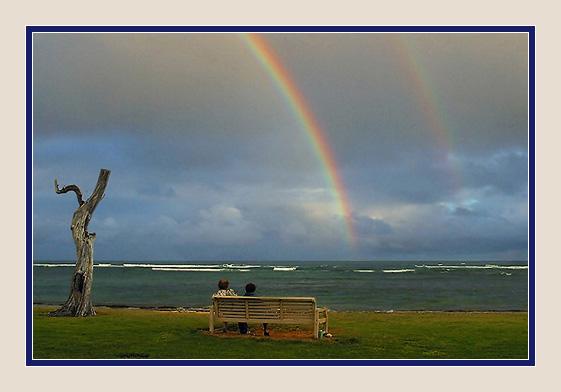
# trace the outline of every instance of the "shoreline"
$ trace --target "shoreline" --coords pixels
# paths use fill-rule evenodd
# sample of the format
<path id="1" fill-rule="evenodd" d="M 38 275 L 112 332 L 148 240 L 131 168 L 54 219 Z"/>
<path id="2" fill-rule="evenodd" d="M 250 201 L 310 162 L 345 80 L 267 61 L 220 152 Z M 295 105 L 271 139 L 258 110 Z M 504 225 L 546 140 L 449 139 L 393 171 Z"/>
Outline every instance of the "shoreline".
<path id="1" fill-rule="evenodd" d="M 461 310 L 456 309 L 442 310 L 421 310 L 415 309 L 393 310 L 333 310 L 328 308 L 330 313 L 380 313 L 384 314 L 399 313 L 526 313 L 529 311 L 525 309 L 491 310 L 476 310 L 471 309 Z M 107 304 L 94 305 L 94 308 L 124 309 L 137 310 L 149 310 L 167 312 L 209 313 L 208 307 L 193 307 L 161 306 L 137 306 L 117 304 L 105 305 Z M 56 307 L 61 306 L 61 304 L 57 304 L 34 302 L 32 307 Z"/>

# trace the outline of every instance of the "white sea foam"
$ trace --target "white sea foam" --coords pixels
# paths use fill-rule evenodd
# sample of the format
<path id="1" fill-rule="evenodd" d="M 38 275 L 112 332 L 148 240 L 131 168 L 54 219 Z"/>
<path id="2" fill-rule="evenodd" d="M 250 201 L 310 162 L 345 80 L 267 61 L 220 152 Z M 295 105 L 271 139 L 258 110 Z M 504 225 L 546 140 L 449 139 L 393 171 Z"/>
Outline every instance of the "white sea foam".
<path id="1" fill-rule="evenodd" d="M 76 265 L 74 264 L 65 263 L 63 264 L 54 264 L 40 263 L 36 263 L 38 264 L 34 264 L 34 266 L 41 267 L 73 267 Z M 123 267 L 122 265 L 116 264 L 104 263 L 100 263 L 98 264 L 94 264 L 94 267 L 102 268 L 113 267 Z"/>
<path id="2" fill-rule="evenodd" d="M 353 270 L 353 272 L 362 273 L 370 273 L 374 272 L 374 270 L 364 269 L 356 269 L 358 270 Z"/>
<path id="3" fill-rule="evenodd" d="M 415 272 L 415 270 L 413 269 L 397 269 L 393 270 L 383 270 L 384 273 L 398 273 L 411 272 Z"/>
<path id="4" fill-rule="evenodd" d="M 126 263 L 122 266 L 132 268 L 167 268 L 171 269 L 174 268 L 176 269 L 181 268 L 186 269 L 195 268 L 193 269 L 202 268 L 220 268 L 223 266 L 218 264 L 212 265 L 203 265 L 193 264 L 195 265 L 187 264 L 130 264 Z"/>
<path id="5" fill-rule="evenodd" d="M 172 268 L 158 267 L 154 267 L 150 269 L 153 271 L 166 271 L 187 272 L 218 272 L 223 271 L 226 269 L 206 268 Z"/>
<path id="6" fill-rule="evenodd" d="M 74 264 L 70 264 L 66 263 L 62 264 L 53 264 L 41 263 L 37 263 L 32 265 L 35 267 L 73 267 L 76 265 Z"/>
<path id="7" fill-rule="evenodd" d="M 158 267 L 154 267 L 150 270 L 157 271 L 168 271 L 191 272 L 214 272 L 229 271 L 227 270 L 238 272 L 250 272 L 251 270 L 252 269 L 234 268 L 236 269 L 220 268 L 178 268 Z"/>
<path id="8" fill-rule="evenodd" d="M 512 265 L 514 266 L 498 266 L 490 265 L 491 268 L 508 269 L 513 269 L 511 270 L 520 269 L 528 269 L 528 266 Z"/>
<path id="9" fill-rule="evenodd" d="M 297 269 L 297 267 L 287 267 L 275 266 L 274 268 L 273 266 L 273 271 L 293 271 Z"/>
<path id="10" fill-rule="evenodd" d="M 222 266 L 227 268 L 234 269 L 242 269 L 255 268 L 259 268 L 262 266 L 258 265 L 247 265 L 243 264 L 239 265 L 233 264 L 225 264 Z"/>
<path id="11" fill-rule="evenodd" d="M 510 270 L 519 269 L 528 269 L 528 266 L 520 265 L 497 265 L 493 264 L 479 265 L 444 265 L 438 264 L 440 265 L 414 265 L 418 268 L 437 269 L 445 269 L 449 270 L 454 269 L 512 269 Z"/>

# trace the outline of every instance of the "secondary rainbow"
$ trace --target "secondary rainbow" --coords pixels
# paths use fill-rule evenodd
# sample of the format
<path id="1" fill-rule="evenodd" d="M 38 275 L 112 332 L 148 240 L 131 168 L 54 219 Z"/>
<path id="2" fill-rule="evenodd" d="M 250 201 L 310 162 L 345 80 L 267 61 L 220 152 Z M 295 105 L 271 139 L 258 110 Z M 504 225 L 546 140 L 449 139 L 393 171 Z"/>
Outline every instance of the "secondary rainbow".
<path id="1" fill-rule="evenodd" d="M 355 245 L 356 237 L 353 225 L 350 205 L 346 191 L 336 163 L 334 155 L 325 132 L 321 127 L 305 98 L 287 69 L 282 63 L 271 46 L 267 42 L 264 37 L 257 34 L 243 34 L 243 38 L 252 52 L 267 72 L 295 115 L 298 121 L 306 133 L 315 153 L 324 167 L 324 174 L 337 204 L 339 213 L 344 219 L 346 227 L 346 233 L 350 244 Z"/>
<path id="2" fill-rule="evenodd" d="M 453 189 L 459 189 L 462 183 L 461 176 L 462 171 L 460 166 L 450 155 L 453 145 L 453 135 L 450 127 L 446 125 L 446 112 L 439 109 L 438 100 L 435 94 L 435 90 L 429 83 L 430 79 L 421 63 L 418 59 L 408 41 L 407 37 L 401 34 L 395 34 L 390 36 L 390 41 L 393 45 L 395 55 L 402 72 L 419 109 L 429 129 L 432 133 L 440 154 L 439 159 L 443 165 L 444 169 L 448 171 L 447 180 Z"/>

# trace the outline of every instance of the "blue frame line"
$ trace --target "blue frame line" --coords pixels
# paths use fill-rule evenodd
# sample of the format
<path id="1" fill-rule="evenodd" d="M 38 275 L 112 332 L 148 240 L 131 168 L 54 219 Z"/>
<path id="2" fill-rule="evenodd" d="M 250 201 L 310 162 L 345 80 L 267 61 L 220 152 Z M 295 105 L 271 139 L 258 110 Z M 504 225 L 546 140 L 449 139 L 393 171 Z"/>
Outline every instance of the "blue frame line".
<path id="1" fill-rule="evenodd" d="M 535 366 L 535 198 L 535 38 L 535 26 L 530 26 L 26 26 L 26 294 L 26 366 L 33 366 Z M 379 32 L 396 33 L 528 33 L 528 89 L 529 154 L 528 159 L 529 177 L 528 214 L 529 245 L 528 327 L 528 359 L 433 359 L 429 360 L 415 359 L 400 359 L 396 360 L 380 359 L 309 359 L 270 360 L 214 359 L 210 360 L 194 359 L 149 359 L 145 360 L 127 359 L 120 360 L 110 359 L 34 359 L 32 351 L 33 304 L 32 295 L 32 202 L 32 130 L 33 112 L 32 87 L 33 77 L 32 73 L 33 33 L 132 33 L 155 32 L 171 33 L 188 32 L 243 32 L 280 33 L 295 32 L 310 33 L 314 32 L 365 33 Z"/>
<path id="2" fill-rule="evenodd" d="M 32 322 L 33 316 L 32 277 L 33 260 L 32 253 L 32 112 L 32 38 L 33 30 L 27 27 L 26 34 L 26 261 L 26 316 L 26 357 L 27 365 L 32 364 Z"/>
<path id="3" fill-rule="evenodd" d="M 528 32 L 534 28 L 533 26 L 27 26 L 34 32 L 132 32 L 210 32 L 401 32 L 483 32 L 487 33 L 492 32 Z"/>
<path id="4" fill-rule="evenodd" d="M 33 359 L 28 365 L 37 366 L 335 366 L 339 367 L 352 366 L 433 366 L 528 366 L 528 360 L 524 359 L 518 360 L 445 360 L 418 360 L 414 359 L 392 360 L 386 360 L 382 359 L 378 360 L 359 359 L 341 360 L 311 360 L 299 359 L 277 360 L 266 360 L 254 359 L 250 360 L 232 359 L 214 359 L 210 360 L 194 359 L 185 360 L 179 359 L 171 359 L 167 360 L 163 359 L 123 359 L 117 360 L 113 359 L 63 360 L 48 359 L 42 360 Z"/>
<path id="5" fill-rule="evenodd" d="M 528 66 L 529 79 L 528 83 L 529 89 L 529 110 L 528 114 L 529 130 L 529 191 L 528 195 L 529 211 L 529 273 L 529 286 L 528 290 L 529 294 L 529 322 L 529 327 L 528 331 L 529 339 L 529 365 L 535 365 L 535 29 L 532 27 L 529 31 L 529 43 Z"/>

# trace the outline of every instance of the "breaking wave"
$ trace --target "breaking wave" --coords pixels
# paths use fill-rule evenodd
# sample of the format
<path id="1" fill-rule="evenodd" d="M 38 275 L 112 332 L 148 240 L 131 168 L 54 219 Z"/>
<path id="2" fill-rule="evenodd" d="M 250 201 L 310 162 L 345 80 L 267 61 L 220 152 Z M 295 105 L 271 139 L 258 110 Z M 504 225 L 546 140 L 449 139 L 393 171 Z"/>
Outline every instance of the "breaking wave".
<path id="1" fill-rule="evenodd" d="M 218 268 L 223 266 L 218 264 L 212 265 L 189 264 L 136 264 L 126 263 L 122 266 L 130 268 Z"/>
<path id="2" fill-rule="evenodd" d="M 274 266 L 273 269 L 273 271 L 293 271 L 297 269 L 299 267 L 293 266 L 295 267 L 276 266 Z"/>
<path id="3" fill-rule="evenodd" d="M 257 268 L 261 268 L 261 265 L 247 265 L 243 264 L 239 265 L 233 264 L 225 264 L 222 266 L 227 268 L 234 269 L 244 269 Z"/>
<path id="4" fill-rule="evenodd" d="M 155 267 L 150 269 L 153 271 L 166 271 L 185 272 L 216 272 L 225 271 L 225 269 L 221 268 L 175 268 Z"/>
<path id="5" fill-rule="evenodd" d="M 497 265 L 493 264 L 479 265 L 445 265 L 439 264 L 437 265 L 415 265 L 416 268 L 439 269 L 508 269 L 513 270 L 524 269 L 528 269 L 528 265 Z"/>

